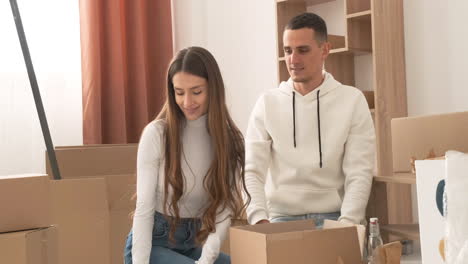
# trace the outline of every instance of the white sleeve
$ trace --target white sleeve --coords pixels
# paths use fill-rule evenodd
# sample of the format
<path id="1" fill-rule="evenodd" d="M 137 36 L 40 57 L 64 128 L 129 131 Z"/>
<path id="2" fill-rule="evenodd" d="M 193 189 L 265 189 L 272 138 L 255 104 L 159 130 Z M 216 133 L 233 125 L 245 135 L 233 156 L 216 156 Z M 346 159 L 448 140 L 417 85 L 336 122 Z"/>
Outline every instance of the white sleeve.
<path id="1" fill-rule="evenodd" d="M 152 234 L 154 222 L 154 217 L 156 205 L 156 191 L 158 179 L 159 161 L 161 156 L 162 130 L 154 123 L 150 123 L 143 131 L 138 148 L 137 161 L 137 195 L 136 208 L 133 223 L 132 258 L 134 264 L 149 264 L 152 245 Z"/>
<path id="2" fill-rule="evenodd" d="M 265 188 L 265 181 L 267 172 L 271 157 L 271 145 L 272 141 L 270 136 L 265 127 L 265 109 L 264 96 L 260 97 L 255 106 L 250 117 L 245 142 L 246 140 L 245 180 L 247 189 L 251 196 L 251 201 L 246 210 L 248 221 L 250 224 L 254 224 L 263 219 L 268 219 L 268 213 L 266 205 Z"/>
<path id="3" fill-rule="evenodd" d="M 219 256 L 221 245 L 227 237 L 227 233 L 231 224 L 231 215 L 230 210 L 226 209 L 221 213 L 217 215 L 216 220 L 215 232 L 209 234 L 205 243 L 203 246 L 202 251 L 200 258 L 196 263 L 199 264 L 213 264 Z"/>
<path id="4" fill-rule="evenodd" d="M 353 114 L 351 128 L 345 146 L 345 150 L 343 160 L 343 170 L 345 177 L 345 192 L 341 210 L 341 214 L 340 221 L 349 222 L 356 224 L 363 222 L 366 208 L 370 194 L 373 176 L 372 174 L 375 162 L 375 131 L 369 108 L 363 95 L 361 94 L 356 104 Z"/>

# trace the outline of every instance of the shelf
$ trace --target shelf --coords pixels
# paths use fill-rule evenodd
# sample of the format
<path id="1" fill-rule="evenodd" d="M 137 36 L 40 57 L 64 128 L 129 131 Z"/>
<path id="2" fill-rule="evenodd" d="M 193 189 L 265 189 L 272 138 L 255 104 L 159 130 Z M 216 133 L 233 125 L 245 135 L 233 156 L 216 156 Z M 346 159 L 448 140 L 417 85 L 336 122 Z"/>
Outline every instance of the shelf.
<path id="1" fill-rule="evenodd" d="M 385 225 L 381 227 L 381 230 L 389 234 L 397 236 L 402 238 L 414 240 L 419 240 L 419 225 L 417 224 L 391 224 L 389 225 Z"/>
<path id="2" fill-rule="evenodd" d="M 375 105 L 374 100 L 375 102 L 374 95 L 374 91 L 362 91 L 365 97 L 367 102 L 370 109 L 374 109 L 375 107 Z"/>
<path id="3" fill-rule="evenodd" d="M 346 5 L 345 3 L 346 9 L 346 14 L 353 14 L 355 13 L 364 11 L 372 9 L 371 8 L 371 1 L 369 0 L 346 0 Z"/>
<path id="4" fill-rule="evenodd" d="M 337 49 L 332 49 L 330 50 L 330 54 L 334 54 L 357 55 L 355 56 L 371 54 L 373 50 L 369 49 L 355 49 L 343 48 L 339 48 Z"/>
<path id="5" fill-rule="evenodd" d="M 358 13 L 349 14 L 346 16 L 348 20 L 358 21 L 362 21 L 371 22 L 371 10 L 367 10 L 367 11 L 358 12 Z"/>
<path id="6" fill-rule="evenodd" d="M 337 35 L 333 35 L 329 34 L 328 37 L 328 42 L 330 43 L 331 47 L 331 49 L 334 49 L 345 48 L 346 44 L 346 40 L 344 36 Z"/>
<path id="7" fill-rule="evenodd" d="M 400 184 L 416 184 L 416 178 L 415 174 L 411 173 L 394 173 L 393 175 L 389 176 L 374 176 L 374 180 L 377 182 L 397 183 Z"/>

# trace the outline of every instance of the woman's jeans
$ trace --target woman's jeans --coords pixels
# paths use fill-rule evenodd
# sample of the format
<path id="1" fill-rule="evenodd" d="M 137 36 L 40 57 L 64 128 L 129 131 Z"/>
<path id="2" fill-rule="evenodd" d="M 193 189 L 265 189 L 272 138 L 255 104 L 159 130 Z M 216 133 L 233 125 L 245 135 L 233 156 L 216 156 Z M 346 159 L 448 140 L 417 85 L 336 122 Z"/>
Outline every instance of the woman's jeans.
<path id="1" fill-rule="evenodd" d="M 302 215 L 290 216 L 284 216 L 276 217 L 270 220 L 271 223 L 280 222 L 294 221 L 301 220 L 307 220 L 309 219 L 314 221 L 317 228 L 320 229 L 323 227 L 324 220 L 326 219 L 333 220 L 337 220 L 340 216 L 340 212 L 334 212 L 332 213 L 314 213 Z"/>
<path id="2" fill-rule="evenodd" d="M 155 212 L 154 223 L 151 254 L 150 255 L 150 264 L 192 264 L 200 258 L 202 249 L 195 244 L 195 237 L 200 227 L 200 220 L 192 218 L 182 218 L 180 223 L 177 227 L 174 236 L 175 241 L 169 242 L 169 224 L 166 218 L 161 213 Z M 124 264 L 132 264 L 132 238 L 133 234 L 131 230 L 128 236 L 124 252 Z M 230 257 L 222 253 L 220 253 L 218 258 L 214 264 L 230 264 Z"/>

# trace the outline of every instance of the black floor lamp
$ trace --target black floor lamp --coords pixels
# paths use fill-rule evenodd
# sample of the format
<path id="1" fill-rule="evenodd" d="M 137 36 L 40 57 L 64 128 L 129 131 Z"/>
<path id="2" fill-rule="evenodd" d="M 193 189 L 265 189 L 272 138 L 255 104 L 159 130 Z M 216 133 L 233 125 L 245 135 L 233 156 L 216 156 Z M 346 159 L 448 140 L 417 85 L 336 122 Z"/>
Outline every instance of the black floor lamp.
<path id="1" fill-rule="evenodd" d="M 61 179 L 59 170 L 53 145 L 52 140 L 50 134 L 49 128 L 38 86 L 36 77 L 32 63 L 23 27 L 19 11 L 18 5 L 16 0 L 10 0 L 10 3 L 12 10 L 16 27 L 24 58 L 27 69 L 28 74 L 37 111 L 41 126 L 43 135 L 47 150 L 49 160 L 52 170 L 54 179 Z"/>

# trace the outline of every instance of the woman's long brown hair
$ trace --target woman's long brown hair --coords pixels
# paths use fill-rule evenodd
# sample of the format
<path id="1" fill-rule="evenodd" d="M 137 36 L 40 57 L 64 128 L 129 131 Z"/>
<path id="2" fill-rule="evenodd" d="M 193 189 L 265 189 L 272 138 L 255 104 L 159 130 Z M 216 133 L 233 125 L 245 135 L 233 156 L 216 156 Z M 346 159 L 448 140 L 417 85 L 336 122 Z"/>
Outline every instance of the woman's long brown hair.
<path id="1" fill-rule="evenodd" d="M 164 202 L 165 214 L 173 216 L 171 222 L 170 235 L 172 239 L 177 224 L 180 220 L 179 207 L 179 201 L 184 193 L 184 176 L 181 165 L 183 147 L 181 141 L 182 130 L 185 119 L 183 112 L 176 103 L 174 86 L 172 81 L 175 74 L 182 72 L 189 73 L 206 79 L 208 84 L 208 107 L 207 130 L 211 137 L 214 156 L 203 182 L 205 189 L 208 193 L 208 204 L 203 208 L 206 208 L 201 217 L 201 228 L 197 234 L 196 241 L 201 242 L 207 238 L 208 234 L 215 231 L 216 215 L 224 210 L 229 210 L 232 218 L 239 218 L 250 201 L 250 196 L 246 189 L 244 176 L 245 158 L 244 140 L 242 134 L 233 121 L 227 109 L 225 97 L 225 87 L 218 64 L 210 52 L 200 47 L 190 47 L 177 53 L 169 66 L 167 77 L 166 103 L 156 119 L 162 119 L 166 121 L 165 134 L 165 159 Z M 247 204 L 242 200 L 245 193 Z M 173 192 L 169 195 L 170 188 Z"/>

